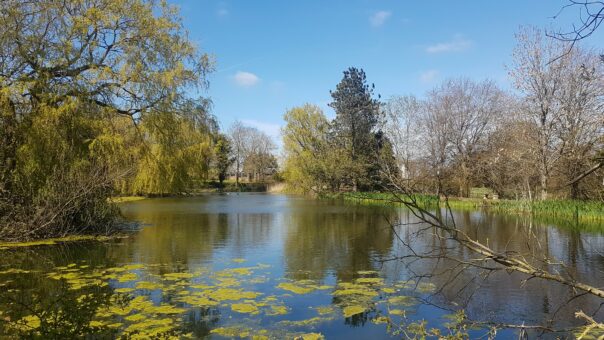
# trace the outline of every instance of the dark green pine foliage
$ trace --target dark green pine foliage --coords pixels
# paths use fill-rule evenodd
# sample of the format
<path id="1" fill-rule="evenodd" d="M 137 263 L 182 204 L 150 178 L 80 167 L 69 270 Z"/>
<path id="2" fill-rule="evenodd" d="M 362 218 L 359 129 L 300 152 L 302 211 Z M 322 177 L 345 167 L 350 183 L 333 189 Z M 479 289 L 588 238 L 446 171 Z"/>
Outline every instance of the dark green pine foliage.
<path id="1" fill-rule="evenodd" d="M 382 147 L 385 143 L 382 133 L 377 128 L 381 116 L 379 97 L 374 98 L 374 84 L 368 85 L 364 70 L 352 67 L 344 72 L 344 77 L 331 94 L 333 101 L 328 105 L 336 111 L 336 117 L 332 125 L 332 135 L 352 163 L 350 183 L 353 190 L 364 190 L 373 189 L 379 184 L 380 178 L 379 166 L 382 155 Z"/>
<path id="2" fill-rule="evenodd" d="M 227 177 L 229 167 L 234 163 L 235 159 L 231 157 L 232 151 L 232 147 L 231 142 L 228 137 L 223 134 L 218 134 L 214 142 L 215 144 L 215 151 L 214 151 L 216 159 L 215 160 L 216 164 L 215 165 L 216 170 L 218 179 L 220 184 L 220 188 L 224 187 L 223 186 L 223 182 Z"/>

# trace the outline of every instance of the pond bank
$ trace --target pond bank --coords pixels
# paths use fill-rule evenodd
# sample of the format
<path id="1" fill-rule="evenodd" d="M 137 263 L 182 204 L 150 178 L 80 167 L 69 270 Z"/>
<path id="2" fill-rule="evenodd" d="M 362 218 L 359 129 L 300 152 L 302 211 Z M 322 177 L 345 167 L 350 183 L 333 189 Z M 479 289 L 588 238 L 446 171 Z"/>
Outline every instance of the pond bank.
<path id="1" fill-rule="evenodd" d="M 437 207 L 445 208 L 447 204 L 454 210 L 467 210 L 484 209 L 495 213 L 529 215 L 545 222 L 553 219 L 566 225 L 592 231 L 604 232 L 604 202 L 592 201 L 562 200 L 528 201 L 529 200 L 480 199 L 449 197 L 446 201 L 436 196 L 418 194 L 413 196 L 419 206 L 425 208 L 433 208 Z M 341 193 L 324 195 L 328 198 L 340 198 L 347 201 L 369 204 L 404 205 L 396 199 L 395 195 L 390 193 L 364 192 L 356 193 Z"/>
<path id="2" fill-rule="evenodd" d="M 129 236 L 125 234 L 116 234 L 114 235 L 105 236 L 101 235 L 75 235 L 59 238 L 50 238 L 30 241 L 20 242 L 0 242 L 0 250 L 5 250 L 15 248 L 36 247 L 34 246 L 54 245 L 71 242 L 94 241 L 103 242 L 115 239 L 123 238 L 127 238 Z"/>

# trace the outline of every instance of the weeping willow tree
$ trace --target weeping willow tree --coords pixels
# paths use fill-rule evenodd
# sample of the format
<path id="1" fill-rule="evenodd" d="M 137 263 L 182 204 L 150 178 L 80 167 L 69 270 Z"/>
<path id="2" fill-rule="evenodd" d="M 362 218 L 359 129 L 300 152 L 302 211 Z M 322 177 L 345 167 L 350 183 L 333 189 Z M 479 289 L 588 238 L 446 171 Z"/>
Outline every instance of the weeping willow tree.
<path id="1" fill-rule="evenodd" d="M 142 125 L 145 139 L 141 145 L 141 158 L 138 164 L 131 190 L 133 194 L 160 195 L 183 192 L 195 185 L 195 181 L 207 179 L 210 169 L 210 164 L 213 154 L 213 135 L 217 133 L 215 121 L 208 115 L 202 105 L 181 115 L 168 111 L 161 111 L 148 115 Z"/>
<path id="2" fill-rule="evenodd" d="M 0 3 L 0 174 L 0 238 L 12 240 L 59 236 L 71 233 L 104 232 L 114 224 L 116 213 L 106 199 L 116 191 L 129 192 L 164 193 L 183 189 L 191 179 L 207 174 L 211 139 L 207 123 L 203 127 L 188 98 L 191 89 L 203 89 L 207 86 L 206 75 L 213 69 L 211 57 L 200 52 L 188 39 L 176 9 L 163 1 L 143 0 L 98 0 L 32 1 L 8 0 Z"/>
<path id="3" fill-rule="evenodd" d="M 330 132 L 330 124 L 320 107 L 306 103 L 304 106 L 292 108 L 283 116 L 286 123 L 282 133 L 285 157 L 283 175 L 287 183 L 289 191 L 301 193 L 319 193 L 323 191 L 337 192 L 343 183 L 348 180 L 355 166 L 348 154 L 337 148 L 333 136 Z"/>

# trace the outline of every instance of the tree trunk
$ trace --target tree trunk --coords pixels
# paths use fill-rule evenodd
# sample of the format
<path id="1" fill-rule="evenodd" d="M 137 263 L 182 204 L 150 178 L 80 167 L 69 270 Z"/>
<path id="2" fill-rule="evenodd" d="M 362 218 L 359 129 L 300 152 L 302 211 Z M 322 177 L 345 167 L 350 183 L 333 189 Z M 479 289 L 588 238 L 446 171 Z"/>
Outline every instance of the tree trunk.
<path id="1" fill-rule="evenodd" d="M 570 198 L 574 200 L 579 198 L 579 182 L 575 182 L 571 184 L 570 193 Z"/>
<path id="2" fill-rule="evenodd" d="M 237 159 L 236 168 L 236 187 L 239 188 L 239 180 L 240 168 L 240 164 L 238 160 Z"/>
<path id="3" fill-rule="evenodd" d="M 547 174 L 543 173 L 540 176 L 541 195 L 540 199 L 542 200 L 546 200 L 548 197 L 547 186 L 548 178 Z"/>

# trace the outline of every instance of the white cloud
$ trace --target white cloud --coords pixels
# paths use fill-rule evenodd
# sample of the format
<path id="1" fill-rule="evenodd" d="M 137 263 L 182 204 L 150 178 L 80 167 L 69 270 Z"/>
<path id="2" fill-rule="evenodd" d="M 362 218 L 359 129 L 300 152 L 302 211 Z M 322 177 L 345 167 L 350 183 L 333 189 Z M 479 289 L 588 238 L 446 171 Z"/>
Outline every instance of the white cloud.
<path id="1" fill-rule="evenodd" d="M 244 119 L 240 121 L 245 125 L 251 126 L 265 133 L 271 137 L 276 143 L 280 142 L 281 130 L 281 124 L 270 123 L 251 119 Z"/>
<path id="2" fill-rule="evenodd" d="M 433 81 L 438 77 L 439 73 L 439 71 L 437 70 L 431 69 L 433 70 L 428 70 L 426 71 L 421 73 L 419 78 L 422 83 L 429 83 Z"/>
<path id="3" fill-rule="evenodd" d="M 392 13 L 389 11 L 385 11 L 381 10 L 383 11 L 378 11 L 369 17 L 369 20 L 372 26 L 377 27 L 381 26 L 388 20 Z"/>
<path id="4" fill-rule="evenodd" d="M 453 40 L 446 42 L 439 43 L 431 45 L 426 48 L 426 52 L 431 53 L 456 52 L 465 50 L 471 47 L 473 43 L 471 40 L 466 39 L 459 35 L 456 35 Z"/>
<path id="5" fill-rule="evenodd" d="M 260 80 L 260 78 L 256 75 L 252 73 L 243 71 L 238 71 L 234 76 L 233 78 L 238 86 L 245 87 L 251 87 L 257 84 Z"/>

